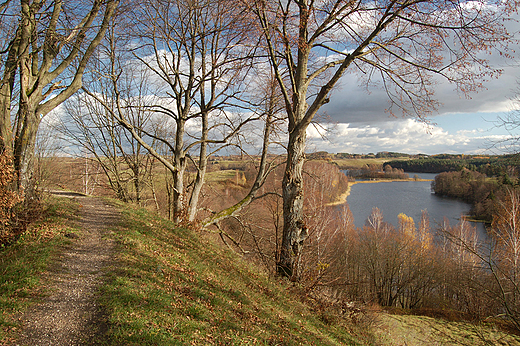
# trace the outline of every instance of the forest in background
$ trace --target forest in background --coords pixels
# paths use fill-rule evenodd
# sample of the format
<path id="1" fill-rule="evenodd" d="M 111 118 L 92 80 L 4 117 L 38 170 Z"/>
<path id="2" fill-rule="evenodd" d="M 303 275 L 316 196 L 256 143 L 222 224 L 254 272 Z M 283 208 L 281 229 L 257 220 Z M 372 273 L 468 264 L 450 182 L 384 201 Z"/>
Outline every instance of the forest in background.
<path id="1" fill-rule="evenodd" d="M 439 173 L 444 172 L 459 171 L 465 168 L 469 170 L 478 172 L 490 176 L 517 175 L 515 171 L 520 165 L 520 158 L 517 154 L 497 155 L 465 155 L 440 154 L 436 155 L 424 155 L 419 158 L 414 158 L 407 160 L 393 160 L 386 163 L 393 167 L 403 169 L 408 172 Z"/>

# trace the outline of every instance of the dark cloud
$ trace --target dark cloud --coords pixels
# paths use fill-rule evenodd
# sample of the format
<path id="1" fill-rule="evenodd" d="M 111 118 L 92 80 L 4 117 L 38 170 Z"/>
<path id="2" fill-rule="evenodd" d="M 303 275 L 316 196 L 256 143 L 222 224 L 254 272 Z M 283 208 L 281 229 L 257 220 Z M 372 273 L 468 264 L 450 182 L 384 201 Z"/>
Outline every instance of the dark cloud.
<path id="1" fill-rule="evenodd" d="M 439 114 L 454 113 L 495 112 L 507 111 L 509 100 L 514 97 L 518 89 L 517 80 L 520 70 L 517 66 L 508 66 L 504 68 L 504 72 L 498 79 L 494 79 L 484 84 L 484 88 L 477 93 L 470 94 L 469 98 L 456 90 L 454 85 L 447 82 L 438 82 L 435 97 L 440 104 L 438 112 L 430 114 L 433 117 Z M 375 122 L 381 122 L 392 121 L 397 119 L 385 110 L 389 107 L 388 97 L 384 91 L 375 87 L 368 91 L 358 85 L 356 78 L 350 74 L 343 78 L 341 86 L 333 91 L 329 103 L 323 107 L 323 112 L 333 122 L 344 123 L 371 124 Z"/>
<path id="2" fill-rule="evenodd" d="M 508 60 L 496 52 L 490 55 L 483 56 L 493 68 L 503 69 L 503 74 L 498 78 L 485 82 L 479 92 L 470 94 L 469 98 L 456 90 L 456 86 L 444 80 L 438 79 L 435 91 L 435 98 L 440 104 L 437 113 L 432 113 L 431 117 L 441 114 L 458 113 L 499 112 L 507 111 L 510 99 L 516 96 L 519 91 L 518 82 L 520 75 L 520 63 L 514 59 Z M 346 74 L 341 81 L 341 85 L 332 92 L 329 104 L 325 105 L 322 110 L 331 121 L 339 123 L 351 123 L 361 125 L 392 121 L 397 119 L 384 111 L 390 106 L 388 97 L 382 89 L 375 86 L 368 90 L 360 85 L 359 77 L 354 74 Z M 507 22 L 509 32 L 516 33 L 516 38 L 520 37 L 520 20 Z M 520 46 L 517 44 L 509 48 L 515 51 L 520 51 Z"/>

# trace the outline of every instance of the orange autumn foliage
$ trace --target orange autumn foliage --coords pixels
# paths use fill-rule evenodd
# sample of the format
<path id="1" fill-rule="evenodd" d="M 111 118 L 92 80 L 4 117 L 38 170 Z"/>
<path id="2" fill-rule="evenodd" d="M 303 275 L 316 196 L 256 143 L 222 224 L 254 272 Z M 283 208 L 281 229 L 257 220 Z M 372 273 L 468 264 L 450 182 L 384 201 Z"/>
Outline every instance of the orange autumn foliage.
<path id="1" fill-rule="evenodd" d="M 21 196 L 16 191 L 13 187 L 13 183 L 15 179 L 15 175 L 14 168 L 12 164 L 13 160 L 12 155 L 5 150 L 0 156 L 0 243 L 4 243 L 9 237 L 9 221 L 11 220 L 13 207 L 22 200 Z"/>

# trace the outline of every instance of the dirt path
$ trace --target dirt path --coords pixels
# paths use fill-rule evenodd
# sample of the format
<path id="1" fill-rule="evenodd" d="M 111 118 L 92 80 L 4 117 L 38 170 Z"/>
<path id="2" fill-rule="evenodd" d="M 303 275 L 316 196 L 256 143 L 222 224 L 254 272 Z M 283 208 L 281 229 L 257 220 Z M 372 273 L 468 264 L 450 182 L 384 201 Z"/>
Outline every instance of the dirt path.
<path id="1" fill-rule="evenodd" d="M 103 269 L 113 262 L 114 243 L 106 237 L 108 228 L 118 223 L 119 216 L 115 208 L 107 204 L 101 199 L 90 197 L 80 197 L 76 196 L 70 196 L 77 199 L 81 206 L 80 211 L 81 233 L 71 235 L 72 244 L 63 251 L 56 265 L 49 269 L 47 277 L 49 296 L 45 297 L 42 303 L 25 313 L 21 318 L 23 329 L 20 339 L 14 345 L 52 345 L 56 346 L 95 345 L 101 343 L 103 336 L 106 332 L 106 324 L 103 313 L 97 303 L 96 294 L 103 278 Z"/>

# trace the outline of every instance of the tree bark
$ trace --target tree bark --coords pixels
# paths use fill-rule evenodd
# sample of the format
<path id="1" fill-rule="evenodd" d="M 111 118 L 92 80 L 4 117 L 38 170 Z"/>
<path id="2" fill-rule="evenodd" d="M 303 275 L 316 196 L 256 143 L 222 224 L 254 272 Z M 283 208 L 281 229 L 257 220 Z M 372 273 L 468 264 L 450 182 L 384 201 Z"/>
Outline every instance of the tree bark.
<path id="1" fill-rule="evenodd" d="M 15 36 L 11 42 L 5 65 L 4 75 L 0 87 L 0 152 L 4 152 L 6 150 L 11 150 L 13 143 L 11 121 L 11 105 L 16 72 L 17 70 L 17 61 L 20 36 L 20 30 L 17 30 Z"/>
<path id="2" fill-rule="evenodd" d="M 179 117 L 176 122 L 177 126 L 174 150 L 174 165 L 176 169 L 173 173 L 173 219 L 176 224 L 183 220 L 184 206 L 184 175 L 186 167 L 186 159 L 184 147 L 185 123 L 184 117 L 180 116 Z"/>
<path id="3" fill-rule="evenodd" d="M 295 260 L 301 251 L 304 240 L 307 238 L 308 234 L 303 217 L 303 201 L 304 196 L 303 185 L 303 167 L 305 159 L 305 153 L 306 127 L 296 127 L 289 135 L 287 162 L 282 184 L 283 192 L 283 212 L 284 224 L 280 256 L 277 265 L 277 272 L 281 275 L 295 280 L 298 274 L 295 264 Z"/>
<path id="4" fill-rule="evenodd" d="M 201 139 L 199 157 L 199 161 L 197 164 L 197 173 L 192 193 L 191 194 L 188 209 L 188 221 L 194 221 L 198 210 L 198 203 L 200 196 L 201 191 L 205 181 L 205 176 L 207 168 L 208 157 L 207 152 L 208 142 L 207 144 L 208 136 L 208 112 L 204 112 L 201 117 L 202 124 Z"/>
<path id="5" fill-rule="evenodd" d="M 34 150 L 36 141 L 36 137 L 40 121 L 39 117 L 33 108 L 26 104 L 22 103 L 19 106 L 18 117 L 25 119 L 24 124 L 20 132 L 15 139 L 14 146 L 14 167 L 17 174 L 17 189 L 21 192 L 27 197 L 25 198 L 34 196 L 34 188 L 35 188 L 33 179 L 34 167 L 33 163 L 34 157 Z"/>

